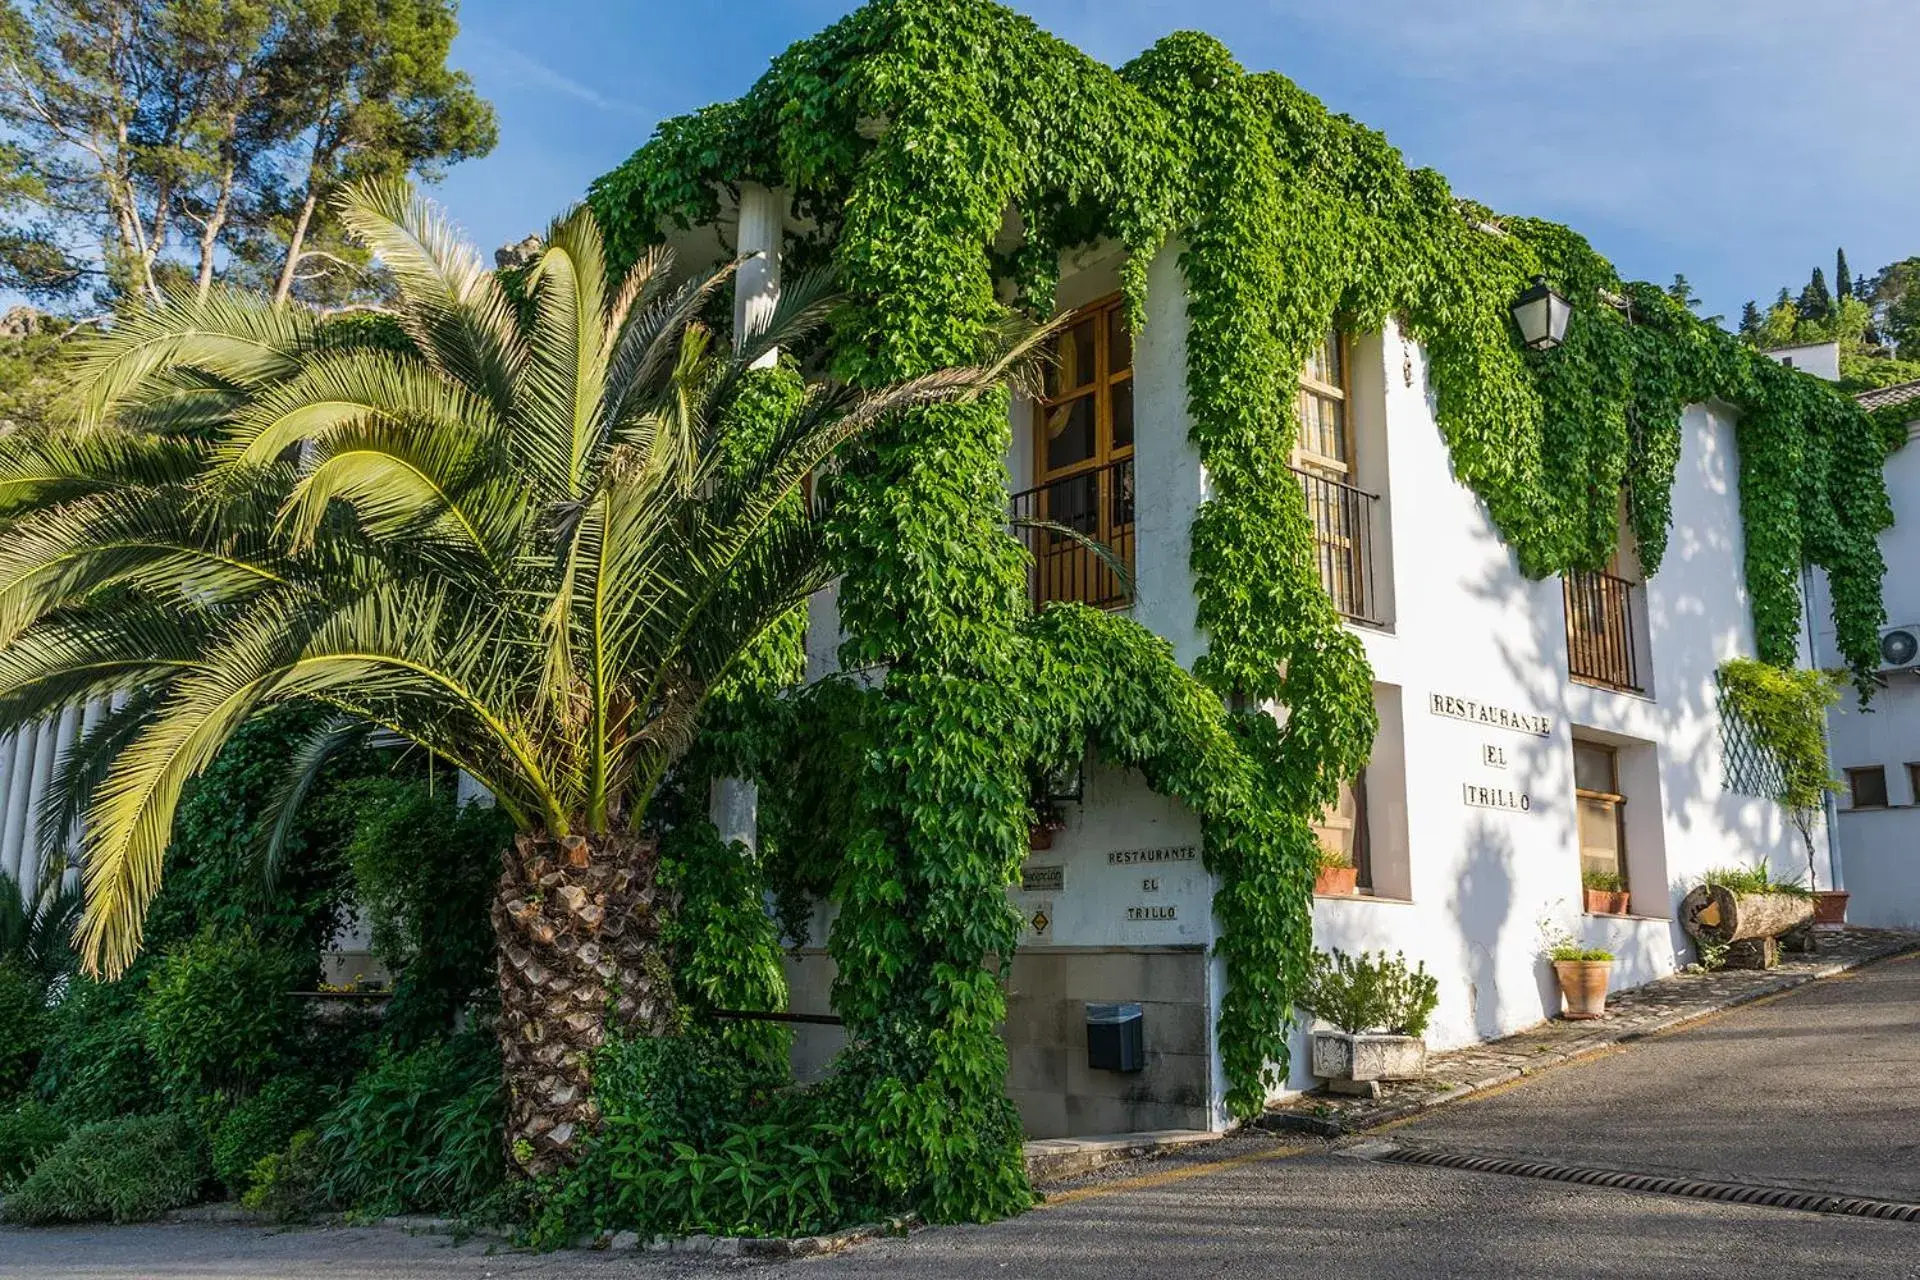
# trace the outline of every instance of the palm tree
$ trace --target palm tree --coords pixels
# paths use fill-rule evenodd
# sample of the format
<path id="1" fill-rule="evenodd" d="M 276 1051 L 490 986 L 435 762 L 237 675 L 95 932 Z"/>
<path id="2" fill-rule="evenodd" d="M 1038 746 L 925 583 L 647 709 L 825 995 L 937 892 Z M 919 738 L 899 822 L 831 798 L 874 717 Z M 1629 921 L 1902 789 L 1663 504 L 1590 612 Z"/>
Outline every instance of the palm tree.
<path id="1" fill-rule="evenodd" d="M 581 209 L 555 223 L 538 258 L 521 272 L 492 273 L 407 186 L 357 188 L 341 202 L 343 221 L 396 277 L 401 299 L 394 317 L 329 321 L 255 297 L 216 297 L 123 316 L 82 362 L 85 408 L 70 430 L 0 439 L 0 723 L 22 723 L 75 699 L 125 694 L 56 782 L 88 790 L 79 950 L 90 971 L 116 976 L 137 955 L 181 789 L 244 721 L 278 702 L 317 701 L 339 715 L 292 760 L 279 814 L 290 814 L 331 748 L 369 728 L 396 734 L 455 764 L 488 789 L 517 828 L 494 903 L 510 1143 L 519 1166 L 534 1175 L 566 1164 L 597 1120 L 586 1060 L 610 1029 L 649 1035 L 669 1028 L 673 992 L 659 940 L 657 845 L 644 824 L 650 798 L 691 742 L 708 696 L 767 628 L 830 579 L 822 542 L 826 499 L 803 494 L 803 481 L 843 443 L 902 406 L 981 394 L 1028 348 L 1020 343 L 995 361 L 864 394 L 750 366 L 821 317 L 818 285 L 793 287 L 769 324 L 726 351 L 700 320 L 731 268 L 674 287 L 666 254 L 649 254 L 612 288 L 594 218 Z"/>

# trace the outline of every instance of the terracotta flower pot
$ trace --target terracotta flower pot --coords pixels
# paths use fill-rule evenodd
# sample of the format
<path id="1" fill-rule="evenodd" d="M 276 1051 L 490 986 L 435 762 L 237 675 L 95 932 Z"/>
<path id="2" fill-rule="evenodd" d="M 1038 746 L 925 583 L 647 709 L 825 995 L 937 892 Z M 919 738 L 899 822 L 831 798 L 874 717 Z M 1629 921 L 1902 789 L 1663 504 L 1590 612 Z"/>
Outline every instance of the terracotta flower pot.
<path id="1" fill-rule="evenodd" d="M 1583 890 L 1584 902 L 1584 911 L 1591 914 L 1625 915 L 1629 914 L 1630 900 L 1630 890 L 1610 891 L 1587 888 Z"/>
<path id="2" fill-rule="evenodd" d="M 1841 890 L 1815 891 L 1813 924 L 1839 925 L 1845 922 L 1847 905 L 1850 895 L 1848 891 Z"/>
<path id="3" fill-rule="evenodd" d="M 1029 834 L 1029 846 L 1031 850 L 1046 850 L 1052 847 L 1054 827 L 1040 824 L 1030 825 Z"/>
<path id="4" fill-rule="evenodd" d="M 1357 890 L 1357 868 L 1350 866 L 1323 866 L 1317 871 L 1314 892 L 1317 896 L 1352 896 Z"/>
<path id="5" fill-rule="evenodd" d="M 1565 1006 L 1564 1017 L 1571 1020 L 1593 1019 L 1603 1016 L 1612 961 L 1553 961 Z"/>

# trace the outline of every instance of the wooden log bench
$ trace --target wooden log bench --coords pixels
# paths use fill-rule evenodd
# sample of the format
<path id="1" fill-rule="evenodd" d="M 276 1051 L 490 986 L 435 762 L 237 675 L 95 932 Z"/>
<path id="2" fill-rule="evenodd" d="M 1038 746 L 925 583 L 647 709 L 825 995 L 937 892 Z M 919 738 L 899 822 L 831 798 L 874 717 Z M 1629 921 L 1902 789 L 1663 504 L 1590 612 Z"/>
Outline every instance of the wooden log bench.
<path id="1" fill-rule="evenodd" d="M 1777 963 L 1779 948 L 1811 952 L 1814 948 L 1813 920 L 1814 902 L 1809 896 L 1780 893 L 1737 893 L 1718 885 L 1701 885 L 1688 893 L 1681 904 L 1680 917 L 1684 930 L 1704 947 L 1726 947 L 1725 968 L 1768 969 Z"/>

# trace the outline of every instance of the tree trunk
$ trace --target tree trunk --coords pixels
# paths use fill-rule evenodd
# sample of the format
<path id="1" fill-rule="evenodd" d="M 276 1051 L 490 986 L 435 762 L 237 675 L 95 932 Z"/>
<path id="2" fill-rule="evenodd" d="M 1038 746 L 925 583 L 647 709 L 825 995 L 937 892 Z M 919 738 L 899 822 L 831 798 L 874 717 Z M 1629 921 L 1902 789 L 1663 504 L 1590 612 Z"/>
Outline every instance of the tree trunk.
<path id="1" fill-rule="evenodd" d="M 598 1129 L 599 1112 L 591 1091 L 591 1057 L 612 1031 L 655 1036 L 669 1031 L 674 1017 L 670 977 L 660 949 L 661 915 L 667 905 L 658 886 L 659 854 L 656 840 L 628 835 L 571 836 L 559 839 L 541 833 L 517 836 L 508 854 L 492 912 L 501 996 L 498 1032 L 508 1095 L 506 1138 L 511 1161 L 525 1176 L 544 1176 L 574 1162 L 582 1139 Z"/>
<path id="2" fill-rule="evenodd" d="M 1699 886 L 1688 893 L 1681 906 L 1681 922 L 1688 933 L 1698 940 L 1728 944 L 1762 938 L 1774 937 L 1812 922 L 1813 900 L 1804 896 L 1775 893 L 1737 894 L 1719 886 Z"/>
<path id="3" fill-rule="evenodd" d="M 304 239 L 307 233 L 316 204 L 317 197 L 310 178 L 307 197 L 302 205 L 291 233 L 287 254 L 273 296 L 273 300 L 276 305 L 286 302 L 295 281 L 298 264 L 302 255 Z"/>

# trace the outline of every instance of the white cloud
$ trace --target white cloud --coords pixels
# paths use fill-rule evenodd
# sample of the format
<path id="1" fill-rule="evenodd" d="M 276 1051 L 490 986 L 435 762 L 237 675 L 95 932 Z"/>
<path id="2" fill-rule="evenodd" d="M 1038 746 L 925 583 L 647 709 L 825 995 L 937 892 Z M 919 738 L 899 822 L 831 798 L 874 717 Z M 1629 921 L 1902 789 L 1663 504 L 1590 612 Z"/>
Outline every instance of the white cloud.
<path id="1" fill-rule="evenodd" d="M 474 70 L 484 92 L 490 79 L 514 87 L 550 92 L 574 99 L 605 111 L 627 114 L 641 114 L 644 109 L 637 104 L 608 96 L 590 86 L 568 76 L 518 50 L 485 36 L 471 34 L 461 41 L 466 63 Z"/>

